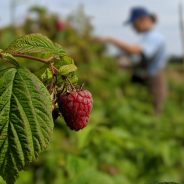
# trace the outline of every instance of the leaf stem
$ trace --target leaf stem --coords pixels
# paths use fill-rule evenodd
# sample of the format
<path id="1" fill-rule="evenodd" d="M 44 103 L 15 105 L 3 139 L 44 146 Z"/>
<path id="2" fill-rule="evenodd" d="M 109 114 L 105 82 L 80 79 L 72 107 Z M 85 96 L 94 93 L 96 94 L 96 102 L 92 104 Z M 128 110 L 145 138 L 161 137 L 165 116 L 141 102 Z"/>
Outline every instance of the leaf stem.
<path id="1" fill-rule="evenodd" d="M 29 59 L 38 61 L 43 63 L 47 63 L 53 60 L 54 58 L 55 57 L 51 57 L 47 59 L 43 59 L 32 56 L 21 54 L 17 54 L 19 53 L 15 54 L 11 54 L 15 57 L 19 57 Z"/>

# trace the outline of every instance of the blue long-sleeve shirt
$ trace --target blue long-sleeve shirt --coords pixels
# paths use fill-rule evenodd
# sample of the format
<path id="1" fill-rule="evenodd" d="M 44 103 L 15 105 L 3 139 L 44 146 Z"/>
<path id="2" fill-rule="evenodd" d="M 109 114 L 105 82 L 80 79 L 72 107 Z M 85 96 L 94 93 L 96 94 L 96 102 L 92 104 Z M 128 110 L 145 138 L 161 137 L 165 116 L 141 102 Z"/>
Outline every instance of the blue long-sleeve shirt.
<path id="1" fill-rule="evenodd" d="M 152 30 L 148 32 L 142 34 L 142 37 L 139 43 L 143 51 L 143 54 L 147 62 L 147 73 L 149 76 L 153 76 L 159 71 L 165 68 L 165 67 L 167 63 L 167 59 L 166 42 L 164 36 L 154 30 Z"/>

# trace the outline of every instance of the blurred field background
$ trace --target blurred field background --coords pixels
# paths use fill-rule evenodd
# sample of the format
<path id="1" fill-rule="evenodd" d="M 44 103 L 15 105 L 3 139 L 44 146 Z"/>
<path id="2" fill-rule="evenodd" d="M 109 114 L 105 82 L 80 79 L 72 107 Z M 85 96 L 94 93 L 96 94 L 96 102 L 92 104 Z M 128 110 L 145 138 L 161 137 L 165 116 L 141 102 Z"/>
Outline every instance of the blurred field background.
<path id="1" fill-rule="evenodd" d="M 174 181 L 180 183 L 184 183 L 184 115 L 183 111 L 184 107 L 184 65 L 181 53 L 171 57 L 166 71 L 168 80 L 169 90 L 169 96 L 165 106 L 164 111 L 160 118 L 154 117 L 150 97 L 147 91 L 143 86 L 130 83 L 130 72 L 119 68 L 117 55 L 112 55 L 108 48 L 104 45 L 99 43 L 94 35 L 95 28 L 91 21 L 91 18 L 85 10 L 85 6 L 79 5 L 77 9 L 66 16 L 62 16 L 62 7 L 60 8 L 61 14 L 49 11 L 45 6 L 30 6 L 22 22 L 17 24 L 13 14 L 9 16 L 12 17 L 12 24 L 0 27 L 0 48 L 6 48 L 7 45 L 18 36 L 30 33 L 38 32 L 46 35 L 55 42 L 61 43 L 70 56 L 74 58 L 75 62 L 78 67 L 78 76 L 81 83 L 85 82 L 85 87 L 92 91 L 94 99 L 94 106 L 89 125 L 86 129 L 76 133 L 67 128 L 62 118 L 59 118 L 55 123 L 54 135 L 49 149 L 40 156 L 32 165 L 20 174 L 17 184 L 126 184 L 150 184 L 157 181 Z M 23 60 L 21 61 L 35 73 L 42 65 L 29 61 Z M 21 5 L 21 1 L 16 3 L 12 1 L 10 8 L 11 14 Z M 173 28 L 179 26 L 173 24 Z M 179 39 L 174 42 L 181 42 Z M 0 183 L 4 183 L 0 178 Z M 4 7 L 0 6 L 0 10 Z"/>

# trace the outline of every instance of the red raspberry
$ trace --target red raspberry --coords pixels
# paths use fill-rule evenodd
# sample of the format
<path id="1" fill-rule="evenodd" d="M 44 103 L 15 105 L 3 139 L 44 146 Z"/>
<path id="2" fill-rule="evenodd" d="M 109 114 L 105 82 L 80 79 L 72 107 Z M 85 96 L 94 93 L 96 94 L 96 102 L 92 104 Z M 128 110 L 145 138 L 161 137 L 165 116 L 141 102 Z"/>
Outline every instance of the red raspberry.
<path id="1" fill-rule="evenodd" d="M 65 27 L 65 23 L 63 21 L 57 20 L 55 26 L 57 30 L 58 31 L 62 31 Z"/>
<path id="2" fill-rule="evenodd" d="M 92 97 L 91 93 L 87 90 L 82 90 L 78 91 L 74 91 L 60 95 L 58 104 L 59 104 L 60 111 L 62 114 L 66 123 L 72 130 L 76 130 L 77 131 L 86 127 L 88 122 L 90 113 L 92 108 Z"/>

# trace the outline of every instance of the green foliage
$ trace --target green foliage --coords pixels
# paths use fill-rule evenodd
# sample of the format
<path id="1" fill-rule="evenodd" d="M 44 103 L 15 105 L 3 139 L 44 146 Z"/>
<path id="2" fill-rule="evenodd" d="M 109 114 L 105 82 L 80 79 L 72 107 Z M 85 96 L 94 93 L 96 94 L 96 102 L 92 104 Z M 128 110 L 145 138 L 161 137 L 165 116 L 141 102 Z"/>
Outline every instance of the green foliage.
<path id="1" fill-rule="evenodd" d="M 69 156 L 67 162 L 67 171 L 69 175 L 69 178 L 68 183 L 75 184 L 95 184 L 103 184 L 101 183 L 109 184 L 113 184 L 113 182 L 111 178 L 106 174 L 105 174 L 102 172 L 97 172 L 95 169 L 94 165 L 83 159 L 80 159 L 76 157 Z M 90 168 L 89 166 L 90 163 Z"/>
<path id="2" fill-rule="evenodd" d="M 3 50 L 1 50 L 0 53 L 2 56 L 0 57 L 2 57 L 4 62 L 7 62 L 12 64 L 13 65 L 14 65 L 18 67 L 19 65 L 16 60 L 11 54 L 7 53 L 3 53 Z"/>
<path id="3" fill-rule="evenodd" d="M 31 34 L 29 35 L 20 37 L 10 44 L 10 45 L 6 50 L 5 48 L 5 52 L 12 54 L 18 54 L 22 53 L 27 54 L 32 54 L 36 53 L 43 54 L 47 54 L 57 56 L 64 56 L 65 54 L 64 50 L 62 48 L 59 44 L 55 44 L 45 36 L 44 36 L 40 34 Z"/>
<path id="4" fill-rule="evenodd" d="M 2 62 L 0 70 L 0 150 L 0 174 L 6 182 L 8 184 L 14 184 L 19 172 L 24 169 L 46 149 L 51 138 L 53 130 L 53 124 L 52 111 L 55 106 L 51 98 L 57 94 L 56 87 L 53 83 L 54 78 L 58 75 L 61 80 L 62 76 L 71 78 L 71 72 L 74 76 L 77 68 L 74 64 L 73 60 L 66 56 L 65 52 L 59 44 L 55 44 L 46 37 L 39 34 L 33 34 L 29 35 L 26 35 L 19 38 L 10 44 L 8 48 L 0 51 L 0 62 Z M 21 57 L 43 62 L 45 63 L 43 72 L 49 71 L 50 76 L 45 76 L 46 81 L 45 85 L 31 72 L 23 67 L 20 66 L 19 61 L 17 61 L 16 57 Z M 41 58 L 43 54 L 52 58 L 50 59 Z M 50 91 L 49 92 L 45 86 L 51 84 Z M 61 85 L 65 83 L 62 79 L 59 84 Z M 30 58 L 29 56 L 35 56 Z"/>
<path id="5" fill-rule="evenodd" d="M 171 72 L 176 75 L 181 77 L 181 83 L 177 84 L 177 81 L 171 78 L 169 81 L 170 94 L 163 113 L 160 118 L 153 117 L 153 109 L 151 105 L 150 97 L 145 87 L 130 83 L 131 75 L 127 72 L 118 68 L 116 62 L 116 58 L 104 56 L 105 47 L 96 41 L 91 34 L 83 36 L 71 25 L 62 31 L 57 31 L 53 32 L 53 25 L 49 23 L 48 18 L 53 19 L 47 12 L 47 21 L 42 19 L 36 24 L 40 27 L 39 31 L 45 33 L 54 40 L 61 43 L 67 51 L 76 61 L 76 63 L 80 70 L 78 70 L 80 77 L 91 91 L 94 98 L 94 107 L 89 125 L 85 130 L 78 133 L 77 135 L 68 131 L 64 125 L 62 119 L 56 120 L 56 130 L 54 134 L 54 140 L 49 151 L 44 154 L 37 169 L 31 169 L 26 172 L 33 173 L 37 177 L 34 181 L 27 180 L 32 184 L 38 182 L 46 184 L 67 184 L 72 182 L 80 184 L 84 181 L 88 184 L 91 180 L 95 183 L 99 175 L 107 179 L 100 183 L 110 182 L 114 184 L 151 184 L 155 181 L 175 181 L 179 183 L 184 183 L 183 172 L 184 166 L 181 161 L 184 157 L 184 151 L 183 144 L 184 138 L 183 134 L 184 130 L 183 115 L 183 73 L 180 73 L 171 66 Z M 45 25 L 48 29 L 44 29 L 43 25 Z M 20 179 L 18 184 L 22 184 Z M 33 20 L 32 25 L 35 25 Z M 59 64 L 58 68 L 62 65 Z"/>
<path id="6" fill-rule="evenodd" d="M 57 80 L 56 84 L 59 86 L 62 86 L 63 82 L 64 84 L 63 78 L 66 77 L 66 75 L 70 82 L 76 84 L 78 80 L 76 73 L 77 68 L 73 61 L 70 57 L 66 56 L 65 56 L 61 58 L 63 59 L 57 60 L 54 64 L 54 65 L 57 70 Z M 51 82 L 53 75 L 51 70 L 46 66 L 45 66 L 36 72 L 36 73 L 42 80 L 45 84 L 49 84 Z"/>
<path id="7" fill-rule="evenodd" d="M 84 130 L 76 134 L 68 130 L 64 124 L 62 117 L 55 121 L 55 128 L 50 148 L 40 156 L 38 160 L 31 165 L 27 170 L 21 173 L 16 183 L 19 184 L 66 184 L 70 183 L 79 184 L 101 183 L 114 184 L 154 184 L 163 181 L 174 181 L 179 184 L 184 183 L 184 165 L 182 161 L 184 160 L 184 120 L 184 89 L 183 84 L 184 76 L 181 70 L 181 65 L 172 65 L 167 68 L 166 73 L 167 73 L 170 92 L 165 107 L 164 111 L 160 118 L 154 117 L 150 97 L 145 87 L 130 83 L 131 76 L 128 71 L 121 70 L 117 67 L 116 58 L 104 56 L 105 47 L 96 41 L 92 34 L 79 34 L 76 28 L 67 22 L 63 31 L 55 31 L 53 23 L 60 17 L 52 16 L 49 12 L 38 9 L 38 20 L 27 19 L 24 25 L 16 28 L 16 34 L 20 35 L 30 32 L 42 32 L 54 41 L 61 43 L 66 50 L 75 60 L 77 65 L 80 69 L 78 70 L 80 77 L 93 94 L 94 100 L 94 107 L 89 126 Z M 27 60 L 19 60 L 21 65 L 23 63 L 30 68 L 39 78 L 46 71 L 51 74 L 43 79 L 44 84 L 49 83 L 52 78 L 52 74 L 45 64 L 41 72 L 40 65 L 36 62 L 31 62 Z M 0 43 L 2 48 L 6 47 L 15 35 L 9 35 L 11 32 L 3 29 Z M 69 65 L 74 63 L 69 57 L 62 57 L 53 64 L 58 69 L 64 65 Z M 75 79 L 76 77 L 75 72 L 71 72 L 66 76 Z M 58 82 L 62 85 L 63 82 L 60 75 Z M 35 24 L 38 29 L 33 29 Z M 0 183 L 3 183 L 0 177 Z M 0 64 L 0 71 L 2 66 Z"/>
<path id="8" fill-rule="evenodd" d="M 61 66 L 59 70 L 59 73 L 62 75 L 66 75 L 72 72 L 74 72 L 78 69 L 77 68 L 74 64 L 69 64 L 67 65 Z"/>
<path id="9" fill-rule="evenodd" d="M 39 153 L 43 151 L 47 146 L 49 142 L 52 133 L 53 125 L 51 113 L 52 109 L 51 102 L 49 95 L 47 91 L 41 82 L 32 74 L 28 70 L 21 68 L 17 69 L 14 68 L 6 70 L 0 80 L 0 111 L 1 109 L 0 117 L 1 121 L 0 126 L 0 143 L 1 147 L 0 152 L 0 173 L 7 182 L 9 184 L 13 184 L 17 176 L 19 171 L 21 170 L 36 158 L 38 157 Z"/>

